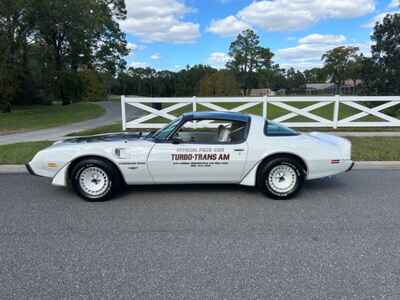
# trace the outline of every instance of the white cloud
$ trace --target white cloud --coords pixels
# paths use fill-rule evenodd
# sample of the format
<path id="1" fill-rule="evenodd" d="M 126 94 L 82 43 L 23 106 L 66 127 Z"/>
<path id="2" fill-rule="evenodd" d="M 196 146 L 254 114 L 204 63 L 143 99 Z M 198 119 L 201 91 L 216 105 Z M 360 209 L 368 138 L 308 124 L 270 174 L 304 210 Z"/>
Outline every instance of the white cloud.
<path id="1" fill-rule="evenodd" d="M 173 70 L 174 70 L 178 71 L 183 69 L 184 67 L 181 65 L 174 65 Z"/>
<path id="2" fill-rule="evenodd" d="M 188 13 L 194 11 L 179 0 L 128 0 L 126 3 L 128 14 L 126 20 L 120 21 L 121 27 L 126 32 L 136 36 L 146 42 L 161 42 L 184 43 L 194 42 L 200 35 L 199 28 L 199 24 L 191 22 L 182 21 L 183 17 Z"/>
<path id="3" fill-rule="evenodd" d="M 226 63 L 231 60 L 230 56 L 228 54 L 221 52 L 214 52 L 212 53 L 211 53 L 207 61 L 207 63 L 211 65 L 212 67 L 220 69 L 225 67 Z"/>
<path id="4" fill-rule="evenodd" d="M 309 0 L 264 0 L 252 2 L 250 5 L 239 11 L 238 15 L 241 20 L 250 24 L 258 26 L 268 31 L 277 31 L 300 30 L 323 19 L 332 18 L 352 18 L 365 15 L 375 10 L 374 0 Z"/>
<path id="5" fill-rule="evenodd" d="M 400 10 L 397 11 L 387 12 L 382 13 L 377 15 L 373 18 L 367 23 L 362 25 L 363 28 L 374 28 L 376 23 L 382 23 L 383 19 L 389 14 L 400 13 Z"/>
<path id="6" fill-rule="evenodd" d="M 127 46 L 128 50 L 130 50 L 132 52 L 138 49 L 139 47 L 138 45 L 134 43 L 128 42 Z"/>
<path id="7" fill-rule="evenodd" d="M 302 70 L 314 67 L 320 67 L 322 64 L 321 58 L 323 54 L 332 49 L 341 45 L 348 46 L 358 47 L 364 55 L 370 55 L 370 43 L 354 43 L 342 44 L 346 41 L 346 37 L 342 35 L 325 35 L 313 34 L 299 39 L 297 46 L 288 48 L 280 49 L 276 52 L 275 60 L 282 66 L 287 68 L 292 67 Z"/>
<path id="8" fill-rule="evenodd" d="M 134 61 L 132 62 L 131 62 L 129 66 L 135 68 L 144 68 L 148 67 L 148 64 L 144 62 Z"/>
<path id="9" fill-rule="evenodd" d="M 388 7 L 391 8 L 396 8 L 400 6 L 400 1 L 398 0 L 392 0 Z"/>
<path id="10" fill-rule="evenodd" d="M 317 66 L 321 66 L 321 56 L 327 51 L 335 47 L 331 45 L 309 44 L 301 44 L 290 48 L 279 49 L 276 54 L 276 60 L 283 66 L 291 66 L 300 69 Z"/>
<path id="11" fill-rule="evenodd" d="M 211 24 L 210 25 L 206 30 L 210 32 L 224 37 L 232 36 L 236 35 L 246 29 L 251 28 L 248 24 L 238 19 L 237 17 L 233 16 L 228 16 L 228 17 L 218 20 L 212 20 Z"/>
<path id="12" fill-rule="evenodd" d="M 311 44 L 315 43 L 322 44 L 335 44 L 344 42 L 347 38 L 343 35 L 327 35 L 315 34 L 311 34 L 309 35 L 304 37 L 299 40 L 300 45 L 301 44 Z"/>
<path id="13" fill-rule="evenodd" d="M 159 60 L 161 57 L 160 53 L 155 53 L 149 57 L 153 60 Z"/>

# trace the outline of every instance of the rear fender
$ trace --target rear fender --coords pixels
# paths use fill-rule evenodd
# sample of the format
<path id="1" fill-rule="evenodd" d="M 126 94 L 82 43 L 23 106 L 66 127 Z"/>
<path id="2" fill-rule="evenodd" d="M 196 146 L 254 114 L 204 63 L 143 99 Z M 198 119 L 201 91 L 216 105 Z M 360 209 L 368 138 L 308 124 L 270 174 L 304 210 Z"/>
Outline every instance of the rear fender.
<path id="1" fill-rule="evenodd" d="M 249 186 L 256 186 L 256 179 L 258 166 L 260 165 L 261 161 L 257 163 L 256 163 L 254 167 L 250 169 L 250 170 L 244 177 L 240 183 L 240 185 Z"/>

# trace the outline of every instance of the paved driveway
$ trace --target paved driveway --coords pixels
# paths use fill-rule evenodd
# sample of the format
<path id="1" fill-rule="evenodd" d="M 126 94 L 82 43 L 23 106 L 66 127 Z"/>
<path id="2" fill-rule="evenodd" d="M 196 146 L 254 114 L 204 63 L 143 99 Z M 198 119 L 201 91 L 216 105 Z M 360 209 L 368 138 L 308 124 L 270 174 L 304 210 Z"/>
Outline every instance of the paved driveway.
<path id="1" fill-rule="evenodd" d="M 0 299 L 108 298 L 161 299 L 319 299 L 355 299 L 378 298 L 399 299 L 400 293 L 400 171 L 373 171 L 353 171 L 332 179 L 309 182 L 300 197 L 292 201 L 274 201 L 265 198 L 251 188 L 231 186 L 177 186 L 132 188 L 114 201 L 94 204 L 84 202 L 67 190 L 50 186 L 49 180 L 25 175 L 0 175 Z"/>
<path id="2" fill-rule="evenodd" d="M 121 121 L 121 106 L 120 102 L 113 102 L 110 101 L 106 102 L 98 102 L 98 104 L 104 107 L 106 111 L 104 115 L 98 118 L 90 120 L 49 129 L 38 130 L 34 131 L 0 136 L 0 145 L 5 144 L 9 144 L 21 142 L 25 142 L 47 140 L 57 140 L 68 134 L 85 130 L 99 127 Z M 134 109 L 132 106 L 128 106 L 127 109 L 128 120 L 136 116 L 141 115 L 139 111 Z"/>

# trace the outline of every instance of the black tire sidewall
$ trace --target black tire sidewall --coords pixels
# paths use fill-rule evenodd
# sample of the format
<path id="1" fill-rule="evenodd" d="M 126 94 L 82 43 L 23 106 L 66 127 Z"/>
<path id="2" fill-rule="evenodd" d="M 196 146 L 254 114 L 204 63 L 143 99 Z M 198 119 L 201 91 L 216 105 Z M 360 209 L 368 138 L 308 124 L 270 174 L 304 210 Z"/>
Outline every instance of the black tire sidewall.
<path id="1" fill-rule="evenodd" d="M 264 194 L 273 199 L 280 200 L 286 200 L 291 198 L 295 196 L 300 190 L 304 182 L 304 178 L 305 178 L 303 169 L 297 161 L 293 159 L 289 158 L 275 158 L 263 164 L 258 175 L 257 182 L 258 186 Z M 268 178 L 271 170 L 280 165 L 287 166 L 291 167 L 297 174 L 297 179 L 296 184 L 291 191 L 284 193 L 280 193 L 274 190 L 269 184 Z"/>
<path id="2" fill-rule="evenodd" d="M 115 193 L 119 185 L 118 174 L 113 166 L 106 162 L 98 159 L 88 159 L 80 162 L 75 165 L 71 173 L 71 178 L 72 186 L 76 193 L 84 199 L 90 202 L 99 202 L 109 200 Z M 110 186 L 105 193 L 98 197 L 94 197 L 86 193 L 82 188 L 79 181 L 80 176 L 83 171 L 90 167 L 96 167 L 101 169 L 107 174 L 109 181 Z"/>

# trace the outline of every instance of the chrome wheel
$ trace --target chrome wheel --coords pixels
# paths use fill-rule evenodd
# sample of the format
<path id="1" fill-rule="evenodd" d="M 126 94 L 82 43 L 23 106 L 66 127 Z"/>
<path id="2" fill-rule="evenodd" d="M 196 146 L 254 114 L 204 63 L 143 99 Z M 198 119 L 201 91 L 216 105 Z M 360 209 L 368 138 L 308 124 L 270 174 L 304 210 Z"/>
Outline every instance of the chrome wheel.
<path id="1" fill-rule="evenodd" d="M 270 186 L 274 191 L 282 194 L 291 192 L 295 188 L 298 179 L 297 174 L 295 169 L 288 165 L 278 165 L 271 170 L 267 179 L 266 184 Z"/>
<path id="2" fill-rule="evenodd" d="M 101 197 L 109 191 L 111 187 L 111 182 L 106 172 L 102 169 L 98 167 L 93 166 L 84 169 L 79 176 L 79 184 L 83 192 L 84 192 L 90 197 L 94 198 Z"/>

